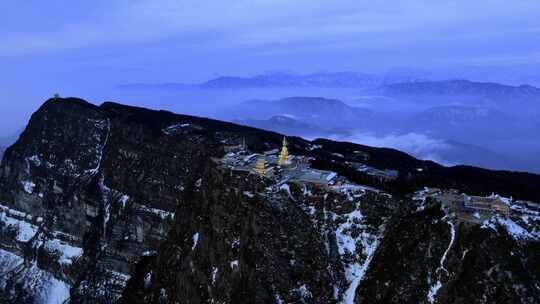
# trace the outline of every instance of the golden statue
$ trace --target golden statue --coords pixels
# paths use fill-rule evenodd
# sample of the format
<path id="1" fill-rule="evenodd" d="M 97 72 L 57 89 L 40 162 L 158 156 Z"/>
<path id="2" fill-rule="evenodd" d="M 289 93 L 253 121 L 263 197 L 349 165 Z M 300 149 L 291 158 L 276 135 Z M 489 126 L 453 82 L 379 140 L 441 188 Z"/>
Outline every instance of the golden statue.
<path id="1" fill-rule="evenodd" d="M 289 154 L 288 155 L 287 141 L 285 136 L 284 135 L 283 140 L 282 147 L 279 156 L 278 161 L 278 165 L 281 166 L 285 166 L 289 164 L 288 158 Z"/>
<path id="2" fill-rule="evenodd" d="M 262 157 L 258 159 L 255 166 L 255 172 L 259 174 L 260 176 L 264 176 L 265 175 L 266 167 L 266 160 Z"/>

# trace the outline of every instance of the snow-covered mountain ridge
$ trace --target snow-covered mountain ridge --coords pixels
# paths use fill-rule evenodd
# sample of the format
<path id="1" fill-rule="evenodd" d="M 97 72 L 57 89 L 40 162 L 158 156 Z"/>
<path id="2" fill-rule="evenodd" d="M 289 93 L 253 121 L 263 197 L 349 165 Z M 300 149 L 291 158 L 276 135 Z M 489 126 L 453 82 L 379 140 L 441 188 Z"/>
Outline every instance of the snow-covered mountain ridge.
<path id="1" fill-rule="evenodd" d="M 399 151 L 320 139 L 309 141 L 294 137 L 288 138 L 290 168 L 272 163 L 283 143 L 281 134 L 209 119 L 106 103 L 98 107 L 78 99 L 57 99 L 48 100 L 33 116 L 19 140 L 5 152 L 0 171 L 0 301 L 8 303 L 51 303 L 68 300 L 72 303 L 194 303 L 209 302 L 232 303 L 432 303 L 478 302 L 534 303 L 538 301 L 539 225 L 538 211 L 540 175 L 486 170 L 470 167 L 444 167 L 432 162 L 418 160 Z M 265 157 L 269 174 L 257 174 L 253 162 Z M 471 202 L 488 209 L 458 209 Z M 223 163 L 224 156 L 234 161 Z"/>

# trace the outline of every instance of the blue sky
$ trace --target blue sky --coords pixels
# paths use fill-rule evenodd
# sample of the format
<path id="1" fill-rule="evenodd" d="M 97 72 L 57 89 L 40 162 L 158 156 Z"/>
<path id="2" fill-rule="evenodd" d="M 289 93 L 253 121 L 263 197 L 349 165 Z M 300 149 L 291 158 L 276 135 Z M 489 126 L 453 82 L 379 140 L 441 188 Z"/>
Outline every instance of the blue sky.
<path id="1" fill-rule="evenodd" d="M 239 1 L 128 0 L 62 1 L 22 1 L 2 0 L 0 4 L 0 35 L 3 41 L 0 45 L 0 111 L 4 113 L 0 129 L 10 130 L 54 92 L 96 99 L 109 97 L 108 89 L 122 83 L 141 82 L 201 81 L 217 75 L 250 75 L 272 70 L 283 70 L 304 73 L 320 71 L 342 71 L 379 72 L 395 67 L 410 67 L 428 69 L 465 66 L 503 66 L 540 64 L 540 2 L 536 0 L 507 1 L 497 0 L 475 1 L 428 1 L 412 0 L 398 1 L 285 1 L 281 0 Z"/>

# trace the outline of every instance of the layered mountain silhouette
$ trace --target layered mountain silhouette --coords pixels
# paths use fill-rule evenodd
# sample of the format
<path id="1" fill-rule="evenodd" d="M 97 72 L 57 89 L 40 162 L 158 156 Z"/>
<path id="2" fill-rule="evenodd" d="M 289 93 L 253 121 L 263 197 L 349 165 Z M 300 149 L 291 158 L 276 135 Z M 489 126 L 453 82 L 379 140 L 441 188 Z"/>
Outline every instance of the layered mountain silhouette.
<path id="1" fill-rule="evenodd" d="M 389 84 L 381 87 L 380 91 L 386 94 L 393 95 L 428 96 L 452 96 L 454 95 L 471 96 L 500 101 L 533 101 L 540 102 L 540 89 L 529 85 L 512 86 L 495 83 L 483 82 L 478 82 L 466 80 L 448 80 L 446 81 L 419 81 Z"/>
<path id="2" fill-rule="evenodd" d="M 139 90 L 176 90 L 200 88 L 201 89 L 243 89 L 268 88 L 354 88 L 374 87 L 385 84 L 415 80 L 415 78 L 403 75 L 381 75 L 351 72 L 323 72 L 303 75 L 288 73 L 269 73 L 250 77 L 222 76 L 200 83 L 195 84 L 175 83 L 149 84 L 142 83 L 121 85 L 118 87 L 122 89 Z"/>

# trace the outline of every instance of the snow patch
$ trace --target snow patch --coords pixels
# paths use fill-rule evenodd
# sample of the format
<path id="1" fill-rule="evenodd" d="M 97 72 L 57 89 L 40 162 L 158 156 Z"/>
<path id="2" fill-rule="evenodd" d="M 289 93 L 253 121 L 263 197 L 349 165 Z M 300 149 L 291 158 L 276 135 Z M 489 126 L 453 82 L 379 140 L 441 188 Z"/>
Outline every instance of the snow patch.
<path id="1" fill-rule="evenodd" d="M 419 212 L 424 210 L 426 206 L 426 202 L 427 194 L 429 191 L 430 190 L 426 187 L 423 188 L 425 189 L 415 192 L 415 193 L 412 199 L 413 199 L 413 201 L 419 202 L 417 208 L 416 207 L 416 212 Z"/>
<path id="2" fill-rule="evenodd" d="M 122 205 L 122 208 L 125 208 L 127 203 L 129 200 L 129 196 L 127 195 L 122 195 L 119 200 L 119 201 Z"/>
<path id="3" fill-rule="evenodd" d="M 53 278 L 49 282 L 49 288 L 46 294 L 47 299 L 46 302 L 48 304 L 61 304 L 66 303 L 66 301 L 70 296 L 70 286 L 64 282 Z"/>
<path id="4" fill-rule="evenodd" d="M 279 188 L 280 190 L 284 190 L 288 195 L 291 200 L 296 202 L 296 201 L 292 195 L 291 191 L 290 190 L 290 186 L 287 184 L 286 183 L 282 184 Z"/>
<path id="5" fill-rule="evenodd" d="M 327 175 L 326 180 L 329 181 L 330 181 L 337 176 L 337 173 L 333 172 L 331 172 Z"/>
<path id="6" fill-rule="evenodd" d="M 275 295 L 276 304 L 283 304 L 284 302 L 280 295 L 277 292 Z"/>
<path id="7" fill-rule="evenodd" d="M 429 303 L 433 303 L 438 292 L 438 291 L 442 286 L 441 280 L 440 275 L 441 277 L 441 271 L 443 270 L 448 274 L 448 270 L 444 267 L 444 263 L 447 257 L 449 251 L 453 245 L 455 238 L 456 234 L 455 225 L 453 222 L 449 221 L 447 222 L 450 226 L 451 238 L 449 244 L 442 257 L 441 256 L 440 264 L 439 268 L 437 268 L 436 272 L 438 276 L 437 281 L 434 285 L 431 286 L 429 291 L 428 292 L 427 299 Z"/>
<path id="8" fill-rule="evenodd" d="M 102 159 L 104 154 L 104 150 L 107 144 L 109 139 L 111 126 L 110 125 L 110 120 L 108 119 L 106 120 L 107 124 L 107 130 L 105 139 L 103 143 L 99 149 L 98 148 L 96 167 L 91 169 L 85 170 L 84 174 L 96 175 L 94 174 L 98 173 L 100 166 L 101 168 Z M 105 121 L 99 121 L 95 122 L 99 124 L 98 128 L 103 129 L 104 127 L 105 126 L 101 127 L 101 125 L 104 125 Z"/>
<path id="9" fill-rule="evenodd" d="M 151 271 L 145 275 L 144 280 L 144 288 L 146 289 L 150 287 L 152 277 L 152 273 Z"/>
<path id="10" fill-rule="evenodd" d="M 500 216 L 495 216 L 483 222 L 481 227 L 486 229 L 488 228 L 498 232 L 497 228 L 498 226 L 504 228 L 508 234 L 517 241 L 525 241 L 536 240 L 540 239 L 540 232 L 536 231 L 530 232 L 512 220 L 512 219 Z"/>
<path id="11" fill-rule="evenodd" d="M 34 262 L 26 267 L 22 258 L 10 252 L 0 249 L 0 270 L 3 274 L 0 277 L 0 289 L 4 289 L 8 283 L 16 283 L 20 289 L 35 296 L 40 303 L 51 304 L 61 304 L 68 301 L 70 294 L 70 286 L 66 283 L 57 279 L 49 273 L 38 268 Z"/>
<path id="12" fill-rule="evenodd" d="M 217 279 L 218 269 L 217 267 L 213 267 L 212 274 L 212 284 L 215 285 Z"/>
<path id="13" fill-rule="evenodd" d="M 311 298 L 312 296 L 312 294 L 309 289 L 306 285 L 307 284 L 304 284 L 299 287 L 294 289 L 293 291 L 298 292 L 301 298 L 304 299 Z"/>
<path id="14" fill-rule="evenodd" d="M 311 190 L 306 187 L 308 186 L 304 184 L 303 187 L 303 195 L 306 196 L 311 196 L 313 195 Z"/>
<path id="15" fill-rule="evenodd" d="M 154 214 L 154 215 L 158 216 L 163 219 L 174 218 L 175 213 L 173 212 L 168 211 L 160 209 L 148 207 L 144 205 L 140 205 L 140 209 L 148 213 Z"/>
<path id="16" fill-rule="evenodd" d="M 334 186 L 332 186 L 331 189 L 338 192 L 344 193 L 347 191 L 351 191 L 355 192 L 362 191 L 370 191 L 378 193 L 380 192 L 380 190 L 370 187 L 356 184 L 344 183 L 345 184 Z"/>
<path id="17" fill-rule="evenodd" d="M 362 227 L 361 223 L 363 216 L 359 209 L 359 205 L 357 202 L 356 209 L 352 212 L 345 215 L 345 222 L 339 225 L 335 233 L 338 247 L 338 253 L 342 256 L 354 256 L 356 261 L 345 265 L 345 276 L 349 286 L 345 291 L 343 302 L 345 304 L 351 304 L 355 302 L 356 291 L 365 274 L 378 247 L 379 243 L 379 238 L 382 234 L 384 230 L 384 226 L 380 227 L 379 231 L 379 235 L 369 233 L 363 230 L 358 234 L 353 234 L 353 225 Z M 361 261 L 360 257 L 366 257 Z"/>
<path id="18" fill-rule="evenodd" d="M 103 226 L 103 235 L 105 236 L 107 224 L 110 218 L 110 203 L 108 197 L 109 197 L 110 189 L 105 185 L 104 181 L 104 177 L 103 174 L 100 178 L 99 183 L 99 187 L 101 194 L 104 213 Z"/>
<path id="19" fill-rule="evenodd" d="M 16 235 L 15 239 L 20 242 L 28 242 L 31 238 L 35 236 L 38 231 L 38 226 L 34 225 L 23 220 L 18 219 L 13 216 L 14 214 L 6 210 L 13 210 L 3 206 L 1 206 L 5 208 L 0 208 L 0 222 L 6 226 L 16 230 Z M 19 212 L 16 214 L 25 214 L 15 210 L 12 211 Z M 27 216 L 22 217 L 27 219 Z"/>
<path id="20" fill-rule="evenodd" d="M 450 221 L 446 222 L 450 225 L 451 239 L 448 246 L 440 260 L 440 269 L 444 270 L 447 274 L 448 272 L 444 266 L 444 263 L 447 257 L 448 253 L 452 246 L 455 240 L 455 238 L 456 232 L 454 223 Z"/>
<path id="21" fill-rule="evenodd" d="M 320 145 L 316 145 L 312 144 L 310 145 L 306 148 L 310 151 L 317 150 L 315 149 L 320 149 L 323 147 Z"/>
<path id="22" fill-rule="evenodd" d="M 198 232 L 194 234 L 192 238 L 193 242 L 192 249 L 193 250 L 195 249 L 198 243 L 199 238 L 199 234 Z"/>
<path id="23" fill-rule="evenodd" d="M 368 243 L 368 239 L 362 239 L 362 243 L 364 243 L 363 252 L 366 256 L 366 258 L 363 263 L 355 263 L 346 268 L 346 276 L 347 280 L 350 284 L 349 288 L 345 292 L 344 303 L 349 304 L 355 303 L 356 290 L 357 290 L 359 284 L 362 280 L 374 256 L 374 254 L 379 244 L 379 240 L 377 239 L 371 241 L 371 243 Z"/>
<path id="24" fill-rule="evenodd" d="M 429 303 L 434 303 L 435 299 L 435 297 L 438 291 L 442 286 L 441 282 L 437 280 L 436 284 L 435 284 L 431 286 L 429 291 L 428 292 L 427 298 Z"/>
<path id="25" fill-rule="evenodd" d="M 22 181 L 21 183 L 25 192 L 29 194 L 32 194 L 36 185 L 35 184 L 34 182 L 30 181 Z"/>
<path id="26" fill-rule="evenodd" d="M 61 264 L 68 265 L 72 264 L 74 258 L 81 256 L 83 253 L 83 249 L 79 247 L 75 247 L 57 239 L 52 239 L 44 242 L 44 246 L 47 251 L 51 252 L 55 252 L 59 254 L 58 262 Z"/>
<path id="27" fill-rule="evenodd" d="M 167 135 L 170 135 L 176 133 L 174 132 L 180 128 L 185 128 L 191 126 L 191 124 L 189 123 L 178 123 L 169 126 L 163 129 L 162 130 L 163 133 Z"/>
<path id="28" fill-rule="evenodd" d="M 41 161 L 38 155 L 34 155 L 26 159 L 30 162 L 37 167 L 39 167 L 41 165 Z"/>

